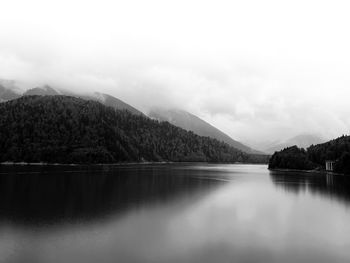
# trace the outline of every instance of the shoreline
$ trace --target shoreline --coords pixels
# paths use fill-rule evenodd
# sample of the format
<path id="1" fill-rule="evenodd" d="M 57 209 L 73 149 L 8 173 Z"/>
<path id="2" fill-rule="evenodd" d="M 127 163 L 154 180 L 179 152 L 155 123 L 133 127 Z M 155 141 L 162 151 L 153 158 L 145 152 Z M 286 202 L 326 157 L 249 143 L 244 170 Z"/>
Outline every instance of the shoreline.
<path id="1" fill-rule="evenodd" d="M 257 165 L 269 165 L 266 163 L 244 163 L 240 162 L 230 163 L 223 163 L 201 162 L 177 162 L 167 161 L 163 161 L 161 162 L 141 162 L 109 163 L 49 163 L 39 162 L 35 163 L 21 162 L 0 162 L 0 167 L 1 165 L 10 166 L 99 166 L 108 165 L 112 166 L 133 165 L 143 165 L 162 164 L 192 164 L 196 163 L 211 164 L 236 164 Z"/>
<path id="2" fill-rule="evenodd" d="M 23 166 L 71 166 L 92 166 L 111 165 L 117 165 L 115 166 L 122 165 L 130 165 L 149 164 L 165 164 L 174 163 L 172 162 L 135 162 L 115 163 L 53 163 L 37 162 L 33 163 L 29 162 L 1 162 L 0 165 L 4 165 L 11 166 L 11 165 L 16 166 L 14 165 Z"/>
<path id="3" fill-rule="evenodd" d="M 293 169 L 281 168 L 276 168 L 272 169 L 268 168 L 269 171 L 284 172 L 295 172 L 310 173 L 314 173 L 328 175 L 335 175 L 350 176 L 347 174 L 337 173 L 335 172 L 323 170 L 316 170 L 318 169 L 308 170 Z"/>

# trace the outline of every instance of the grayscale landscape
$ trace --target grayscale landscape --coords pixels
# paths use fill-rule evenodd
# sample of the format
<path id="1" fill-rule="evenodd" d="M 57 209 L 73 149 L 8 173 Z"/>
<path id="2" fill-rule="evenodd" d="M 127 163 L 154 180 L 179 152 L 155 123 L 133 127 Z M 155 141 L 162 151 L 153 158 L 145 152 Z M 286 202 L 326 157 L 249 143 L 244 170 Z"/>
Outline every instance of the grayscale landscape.
<path id="1" fill-rule="evenodd" d="M 272 0 L 263 1 L 131 0 L 127 1 L 97 0 L 86 1 L 78 0 L 5 0 L 1 2 L 0 29 L 0 263 L 139 263 L 213 263 L 313 263 L 350 263 L 350 225 L 350 109 L 349 105 L 350 67 L 349 2 L 338 0 L 332 1 L 298 0 L 293 2 Z"/>

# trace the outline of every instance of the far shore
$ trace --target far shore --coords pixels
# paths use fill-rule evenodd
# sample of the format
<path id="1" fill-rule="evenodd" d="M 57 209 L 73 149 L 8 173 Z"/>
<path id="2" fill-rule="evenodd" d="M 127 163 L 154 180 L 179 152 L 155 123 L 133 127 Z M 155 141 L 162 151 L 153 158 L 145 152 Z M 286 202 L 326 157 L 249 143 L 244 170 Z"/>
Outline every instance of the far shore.
<path id="1" fill-rule="evenodd" d="M 346 174 L 339 173 L 323 170 L 325 169 L 321 169 L 305 170 L 295 169 L 277 168 L 271 169 L 269 168 L 270 171 L 274 171 L 289 172 L 295 172 L 310 173 L 314 173 L 327 175 L 348 175 Z"/>
<path id="2" fill-rule="evenodd" d="M 25 165 L 32 166 L 92 166 L 97 165 L 95 166 L 110 165 L 118 166 L 125 165 L 142 165 L 163 164 L 192 164 L 196 163 L 211 164 L 236 164 L 263 165 L 267 165 L 267 163 L 244 163 L 240 162 L 230 163 L 224 163 L 202 162 L 178 162 L 166 161 L 162 161 L 160 162 L 131 162 L 109 163 L 53 163 L 37 162 L 31 163 L 33 162 L 0 162 L 0 165 L 6 165 L 10 166 L 12 165 L 27 166 Z"/>
<path id="3" fill-rule="evenodd" d="M 19 165 L 26 166 L 24 165 L 35 166 L 73 166 L 92 165 L 129 165 L 148 164 L 165 164 L 174 163 L 172 162 L 130 162 L 110 163 L 55 163 L 37 162 L 1 162 L 0 165 Z"/>

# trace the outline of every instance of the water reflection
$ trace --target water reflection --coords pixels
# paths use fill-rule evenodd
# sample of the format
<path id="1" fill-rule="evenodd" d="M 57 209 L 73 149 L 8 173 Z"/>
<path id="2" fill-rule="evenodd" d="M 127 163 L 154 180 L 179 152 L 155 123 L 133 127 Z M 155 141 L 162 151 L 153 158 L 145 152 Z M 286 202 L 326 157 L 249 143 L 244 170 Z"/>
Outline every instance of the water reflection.
<path id="1" fill-rule="evenodd" d="M 100 217 L 104 217 L 148 204 L 164 202 L 185 196 L 194 195 L 205 192 L 220 184 L 220 177 L 216 171 L 216 181 L 208 180 L 213 172 L 205 169 L 197 169 L 189 174 L 190 168 L 186 170 L 183 166 L 171 165 L 164 166 L 141 165 L 137 166 L 29 166 L 0 166 L 0 220 L 24 224 L 48 225 L 63 222 L 77 222 L 91 220 Z"/>
<path id="2" fill-rule="evenodd" d="M 163 165 L 112 167 L 83 167 L 53 168 L 24 168 L 3 172 L 0 182 L 2 195 L 7 201 L 1 200 L 2 220 L 11 221 L 0 224 L 0 262 L 13 263 L 64 263 L 68 262 L 87 263 L 101 262 L 105 263 L 124 262 L 136 263 L 193 262 L 203 263 L 222 262 L 242 263 L 251 262 L 287 263 L 304 262 L 324 263 L 335 262 L 350 262 L 350 256 L 347 250 L 350 245 L 350 210 L 344 204 L 348 198 L 338 178 L 314 177 L 310 174 L 270 173 L 265 166 L 200 164 L 196 165 Z M 33 221 L 54 222 L 56 227 L 35 227 Z M 23 196 L 16 199 L 14 191 L 21 192 Z M 32 212 L 41 207 L 40 216 Z M 73 220 L 74 224 L 59 224 Z M 18 224 L 18 218 L 26 224 Z M 25 219 L 31 217 L 31 224 Z M 344 181 L 345 188 L 349 185 Z M 48 206 L 52 201 L 53 207 Z"/>
<path id="3" fill-rule="evenodd" d="M 318 195 L 326 198 L 327 199 L 334 199 L 348 205 L 350 204 L 350 177 L 346 176 L 339 175 L 335 175 L 330 173 L 325 174 L 321 173 L 309 173 L 305 172 L 285 171 L 270 171 L 270 176 L 275 185 L 289 192 L 300 193 L 310 192 L 312 194 Z"/>

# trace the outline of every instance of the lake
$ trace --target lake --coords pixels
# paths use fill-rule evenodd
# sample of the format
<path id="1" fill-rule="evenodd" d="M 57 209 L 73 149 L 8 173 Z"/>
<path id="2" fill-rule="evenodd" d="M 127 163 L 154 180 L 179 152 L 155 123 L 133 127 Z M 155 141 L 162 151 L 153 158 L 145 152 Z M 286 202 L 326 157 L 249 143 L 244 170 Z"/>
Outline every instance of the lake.
<path id="1" fill-rule="evenodd" d="M 265 262 L 291 263 L 300 262 L 350 262 L 350 177 L 294 172 L 271 172 L 263 165 L 189 164 L 149 164 L 145 165 L 97 166 L 0 166 L 0 261 L 8 263 L 24 262 L 29 263 L 150 262 Z"/>

